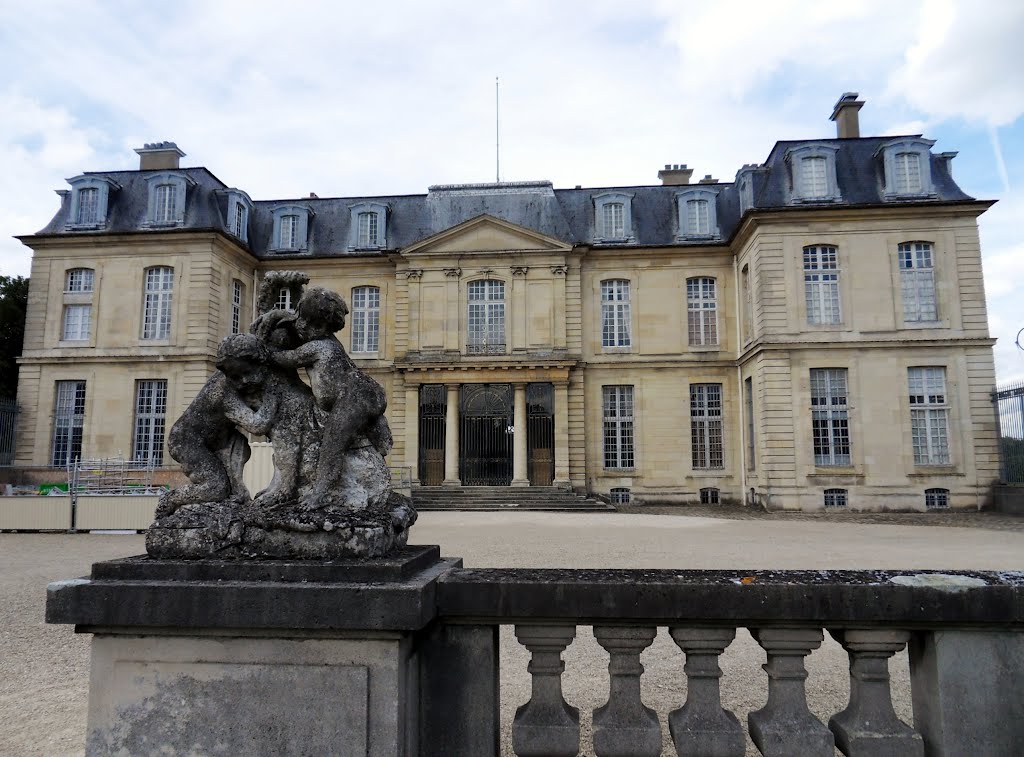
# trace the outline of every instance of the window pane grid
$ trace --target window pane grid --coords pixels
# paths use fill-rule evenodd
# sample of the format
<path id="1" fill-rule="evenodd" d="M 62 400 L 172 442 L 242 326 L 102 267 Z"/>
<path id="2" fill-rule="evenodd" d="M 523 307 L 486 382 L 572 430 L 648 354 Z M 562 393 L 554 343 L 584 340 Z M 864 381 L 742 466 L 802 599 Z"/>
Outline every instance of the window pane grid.
<path id="1" fill-rule="evenodd" d="M 69 270 L 66 275 L 66 280 L 65 293 L 87 293 L 93 291 L 94 283 L 94 271 L 90 269 L 81 268 Z"/>
<path id="2" fill-rule="evenodd" d="M 901 194 L 919 193 L 921 189 L 920 153 L 896 153 L 894 165 L 896 193 Z"/>
<path id="3" fill-rule="evenodd" d="M 176 186 L 172 184 L 163 184 L 156 187 L 155 196 L 154 221 L 161 223 L 171 222 L 176 220 Z"/>
<path id="4" fill-rule="evenodd" d="M 146 270 L 143 332 L 142 339 L 167 339 L 170 335 L 171 311 L 173 283 L 173 269 L 168 267 L 159 267 Z"/>
<path id="5" fill-rule="evenodd" d="M 949 504 L 949 490 L 940 488 L 933 488 L 925 490 L 925 499 L 926 509 L 940 509 L 947 508 Z"/>
<path id="6" fill-rule="evenodd" d="M 376 246 L 378 243 L 378 213 L 363 212 L 358 214 L 358 240 L 359 246 L 365 247 Z"/>
<path id="7" fill-rule="evenodd" d="M 706 235 L 710 234 L 709 210 L 709 201 L 705 199 L 694 199 L 687 201 L 687 226 L 689 233 L 697 235 Z"/>
<path id="8" fill-rule="evenodd" d="M 808 157 L 801 160 L 803 196 L 811 198 L 825 197 L 827 193 L 826 159 L 822 157 Z"/>
<path id="9" fill-rule="evenodd" d="M 932 248 L 930 243 L 923 242 L 901 243 L 898 248 L 898 254 L 901 282 L 901 294 L 903 302 L 904 318 L 905 322 L 937 321 L 937 309 Z"/>
<path id="10" fill-rule="evenodd" d="M 85 188 L 78 191 L 78 212 L 77 223 L 82 224 L 94 224 L 98 222 L 98 206 L 99 190 L 95 188 Z"/>
<path id="11" fill-rule="evenodd" d="M 241 312 L 243 297 L 243 284 L 237 280 L 233 281 L 232 292 L 231 327 L 231 333 L 236 334 L 240 333 L 241 319 Z"/>
<path id="12" fill-rule="evenodd" d="M 851 465 L 851 455 L 847 395 L 847 369 L 812 369 L 810 373 L 812 430 L 814 450 L 815 464 L 820 466 L 841 465 Z"/>
<path id="13" fill-rule="evenodd" d="M 352 352 L 377 352 L 379 348 L 379 332 L 380 290 L 376 287 L 358 287 L 353 290 L 353 315 Z"/>
<path id="14" fill-rule="evenodd" d="M 690 388 L 691 442 L 693 469 L 720 469 L 724 467 L 723 443 L 722 390 L 721 384 L 693 384 Z"/>
<path id="15" fill-rule="evenodd" d="M 62 339 L 66 341 L 81 341 L 89 339 L 91 327 L 91 305 L 87 304 L 65 306 L 64 314 Z"/>
<path id="16" fill-rule="evenodd" d="M 717 309 L 716 282 L 714 278 L 694 278 L 687 281 L 688 327 L 689 344 L 695 346 L 709 346 L 718 344 L 717 330 Z"/>
<path id="17" fill-rule="evenodd" d="M 630 283 L 626 280 L 610 280 L 601 282 L 602 320 L 602 346 L 607 347 L 629 347 L 631 343 L 631 334 L 630 325 L 631 317 L 630 294 Z"/>
<path id="18" fill-rule="evenodd" d="M 613 202 L 602 205 L 602 225 L 603 237 L 611 239 L 621 239 L 625 237 L 624 226 L 624 204 Z"/>
<path id="19" fill-rule="evenodd" d="M 804 248 L 803 255 L 806 305 L 808 322 L 812 324 L 841 324 L 841 316 L 839 294 L 839 277 L 837 248 L 829 246 L 813 246 Z"/>
<path id="20" fill-rule="evenodd" d="M 468 288 L 468 301 L 467 352 L 471 354 L 485 354 L 492 353 L 501 354 L 505 352 L 505 319 L 504 282 L 499 280 L 483 280 L 470 282 Z"/>
<path id="21" fill-rule="evenodd" d="M 283 249 L 295 249 L 297 246 L 297 237 L 298 215 L 286 215 L 281 217 L 280 224 L 280 232 L 279 247 Z"/>
<path id="22" fill-rule="evenodd" d="M 916 465 L 943 465 L 949 463 L 948 412 L 946 405 L 945 369 L 941 367 L 908 368 L 909 401 L 911 406 L 911 426 L 914 461 Z"/>
<path id="23" fill-rule="evenodd" d="M 634 449 L 633 386 L 628 386 L 603 386 L 604 432 L 604 467 L 614 469 L 634 467 Z"/>
<path id="24" fill-rule="evenodd" d="M 62 467 L 72 461 L 81 457 L 84 422 L 86 381 L 57 381 L 56 385 L 51 465 Z"/>
<path id="25" fill-rule="evenodd" d="M 829 508 L 843 508 L 847 506 L 847 490 L 834 488 L 824 490 L 824 507 Z"/>
<path id="26" fill-rule="evenodd" d="M 244 238 L 244 232 L 246 225 L 246 207 L 241 203 L 239 202 L 235 204 L 235 213 L 233 221 L 233 234 L 240 239 Z"/>
<path id="27" fill-rule="evenodd" d="M 167 393 L 167 382 L 163 380 L 143 380 L 137 382 L 135 427 L 133 437 L 133 448 L 132 459 L 136 461 L 152 462 L 157 465 L 161 465 L 163 460 L 163 445 L 166 417 Z"/>

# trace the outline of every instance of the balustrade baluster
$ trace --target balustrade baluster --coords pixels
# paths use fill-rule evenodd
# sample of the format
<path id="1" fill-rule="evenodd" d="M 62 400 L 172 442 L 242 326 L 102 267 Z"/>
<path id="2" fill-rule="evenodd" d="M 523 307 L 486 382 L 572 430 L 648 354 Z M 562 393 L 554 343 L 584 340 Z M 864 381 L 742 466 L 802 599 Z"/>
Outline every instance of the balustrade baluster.
<path id="1" fill-rule="evenodd" d="M 684 706 L 669 713 L 670 732 L 678 755 L 701 755 L 705 757 L 741 757 L 745 754 L 746 742 L 742 727 L 734 714 L 722 708 L 719 681 L 722 675 L 717 659 L 735 638 L 735 628 L 670 628 L 670 635 L 685 655 L 684 671 L 687 678 L 687 698 Z"/>
<path id="2" fill-rule="evenodd" d="M 656 713 L 642 704 L 640 693 L 640 678 L 644 669 L 639 659 L 640 653 L 652 643 L 658 628 L 612 627 L 594 627 L 594 633 L 598 643 L 610 654 L 609 669 L 610 681 L 608 702 L 593 712 L 593 744 L 596 757 L 656 757 L 661 754 L 662 744 L 661 728 Z"/>
<path id="3" fill-rule="evenodd" d="M 770 628 L 752 630 L 753 636 L 767 653 L 768 661 L 763 667 L 769 677 L 768 701 L 762 709 L 748 713 L 748 727 L 753 741 L 765 757 L 817 757 L 832 757 L 834 753 L 834 738 L 828 728 L 811 714 L 807 706 L 805 687 L 806 671 L 803 659 L 822 644 L 823 634 L 820 629 L 799 629 Z"/>
<path id="4" fill-rule="evenodd" d="M 575 757 L 579 751 L 580 734 L 578 709 L 571 706 L 563 699 L 561 677 L 565 667 L 560 655 L 576 636 L 576 626 L 556 625 L 515 625 L 515 636 L 532 653 L 528 669 L 532 677 L 531 699 L 517 709 L 512 726 L 512 742 L 514 753 L 520 757 Z"/>
<path id="5" fill-rule="evenodd" d="M 892 706 L 888 658 L 903 649 L 910 637 L 909 632 L 894 630 L 837 630 L 829 632 L 846 649 L 850 658 L 850 698 L 848 706 L 829 720 L 829 727 L 841 752 L 849 757 L 882 755 L 896 757 L 922 757 L 924 753 L 923 738 L 897 717 Z"/>

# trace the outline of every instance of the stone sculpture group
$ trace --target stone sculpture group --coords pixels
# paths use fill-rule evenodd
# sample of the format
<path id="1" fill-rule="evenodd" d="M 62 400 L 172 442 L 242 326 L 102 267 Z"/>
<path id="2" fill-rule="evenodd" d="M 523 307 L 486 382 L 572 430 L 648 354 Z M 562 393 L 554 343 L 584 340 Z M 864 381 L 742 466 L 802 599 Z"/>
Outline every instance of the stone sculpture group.
<path id="1" fill-rule="evenodd" d="M 157 558 L 259 558 L 323 559 L 381 556 L 405 544 L 416 515 L 409 499 L 393 491 L 385 458 L 393 442 L 384 414 L 387 402 L 383 388 L 355 365 L 334 333 L 343 329 L 348 309 L 341 295 L 323 288 L 304 288 L 309 278 L 297 272 L 268 273 L 261 285 L 260 314 L 247 334 L 231 334 L 219 346 L 215 372 L 172 428 L 168 438 L 169 455 L 180 463 L 190 483 L 162 494 L 147 540 L 148 553 Z M 251 453 L 246 433 L 270 439 L 275 467 L 272 483 L 252 497 L 243 480 L 243 469 Z M 294 310 L 277 307 L 275 293 L 289 287 L 298 301 Z M 305 369 L 310 385 L 300 379 L 299 368 Z"/>

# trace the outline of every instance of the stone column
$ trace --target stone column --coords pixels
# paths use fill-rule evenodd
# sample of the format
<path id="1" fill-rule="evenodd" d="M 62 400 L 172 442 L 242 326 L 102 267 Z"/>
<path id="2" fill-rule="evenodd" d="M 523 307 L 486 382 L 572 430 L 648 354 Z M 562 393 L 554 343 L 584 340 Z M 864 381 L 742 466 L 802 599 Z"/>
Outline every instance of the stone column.
<path id="1" fill-rule="evenodd" d="M 445 455 L 445 477 L 442 485 L 449 486 L 462 486 L 459 474 L 459 393 L 460 386 L 456 384 L 448 384 L 447 389 Z"/>
<path id="2" fill-rule="evenodd" d="M 593 746 L 596 757 L 658 757 L 662 750 L 662 736 L 657 714 L 642 703 L 640 693 L 640 678 L 644 669 L 640 661 L 640 653 L 652 643 L 658 630 L 654 627 L 608 627 L 594 626 L 595 639 L 610 655 L 609 669 L 610 681 L 608 702 L 593 711 Z"/>
<path id="3" fill-rule="evenodd" d="M 407 385 L 405 392 L 405 464 L 410 470 L 411 482 L 413 486 L 419 485 L 418 459 L 418 448 L 419 442 L 418 427 L 419 385 Z"/>
<path id="4" fill-rule="evenodd" d="M 530 485 L 527 461 L 528 456 L 527 433 L 527 415 L 526 384 L 514 384 L 514 427 L 513 450 L 513 478 L 511 485 L 515 487 L 525 487 Z"/>
<path id="5" fill-rule="evenodd" d="M 516 638 L 532 653 L 528 668 L 531 677 L 531 699 L 517 709 L 512 726 L 512 742 L 514 753 L 520 757 L 573 757 L 579 753 L 580 734 L 578 709 L 569 705 L 563 698 L 561 680 L 565 667 L 560 655 L 577 634 L 575 626 L 516 624 L 515 629 Z"/>
<path id="6" fill-rule="evenodd" d="M 569 489 L 571 485 L 569 473 L 569 439 L 568 428 L 569 422 L 568 401 L 568 383 L 555 383 L 554 388 L 554 461 L 555 465 L 553 483 L 556 487 Z"/>

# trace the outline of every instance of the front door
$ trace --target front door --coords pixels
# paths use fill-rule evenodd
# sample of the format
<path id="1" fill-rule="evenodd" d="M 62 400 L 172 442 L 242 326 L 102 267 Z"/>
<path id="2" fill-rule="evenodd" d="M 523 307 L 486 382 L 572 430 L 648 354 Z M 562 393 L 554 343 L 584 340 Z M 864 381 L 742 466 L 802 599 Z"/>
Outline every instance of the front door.
<path id="1" fill-rule="evenodd" d="M 512 387 L 508 384 L 464 384 L 461 389 L 460 438 L 460 476 L 463 486 L 509 486 L 512 480 L 513 420 Z"/>
<path id="2" fill-rule="evenodd" d="M 527 385 L 527 421 L 528 453 L 528 473 L 531 486 L 551 486 L 554 476 L 554 428 L 553 385 L 548 383 L 532 383 Z"/>
<path id="3" fill-rule="evenodd" d="M 444 480 L 446 416 L 446 387 L 440 384 L 420 386 L 419 399 L 419 479 L 422 486 L 441 486 Z"/>

